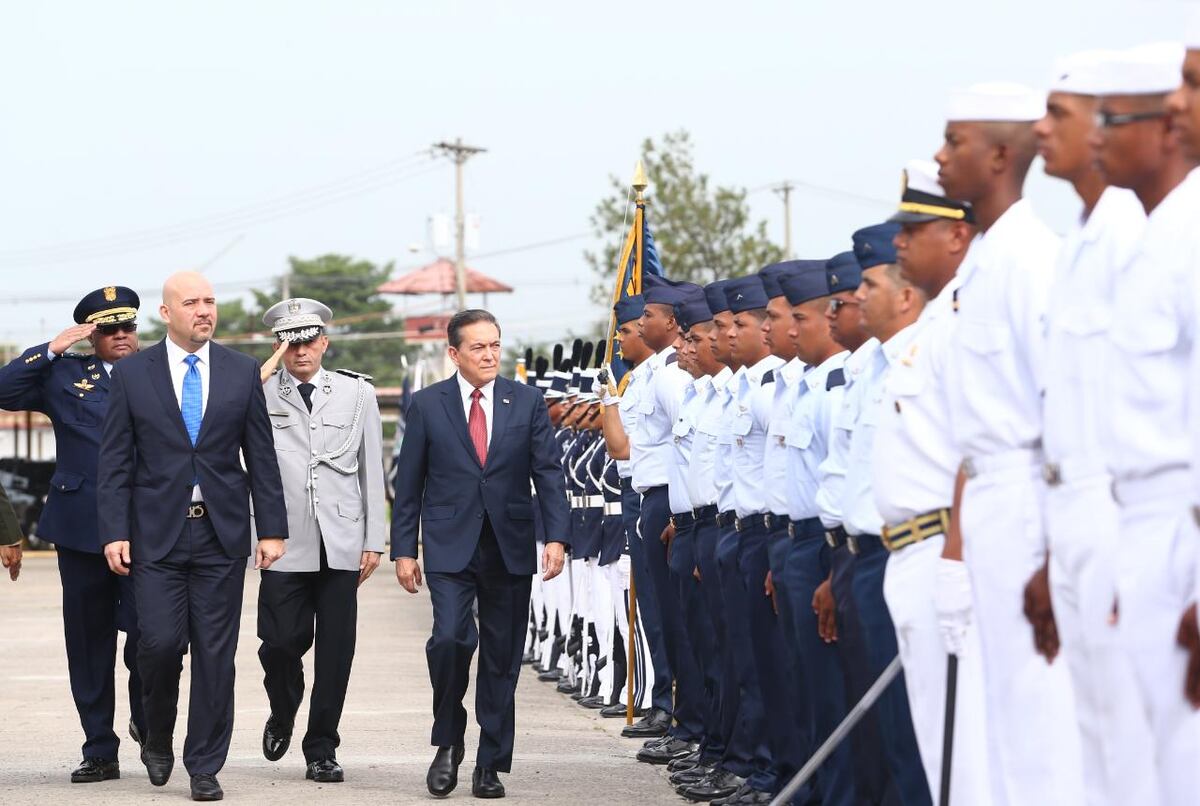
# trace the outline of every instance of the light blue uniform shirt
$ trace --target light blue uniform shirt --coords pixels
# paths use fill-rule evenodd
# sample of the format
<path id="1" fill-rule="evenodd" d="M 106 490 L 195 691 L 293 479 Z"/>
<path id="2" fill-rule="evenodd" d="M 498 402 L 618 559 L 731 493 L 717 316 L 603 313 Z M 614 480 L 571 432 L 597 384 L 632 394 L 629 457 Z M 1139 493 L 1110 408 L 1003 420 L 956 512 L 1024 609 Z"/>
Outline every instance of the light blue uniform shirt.
<path id="1" fill-rule="evenodd" d="M 633 485 L 640 493 L 669 483 L 669 468 L 673 460 L 673 446 L 672 431 L 685 388 L 691 383 L 691 377 L 680 369 L 676 363 L 667 361 L 675 351 L 673 347 L 668 347 L 647 361 L 650 371 L 644 393 L 639 396 L 637 407 L 638 419 L 630 440 Z"/>
<path id="2" fill-rule="evenodd" d="M 733 477 L 733 504 L 738 517 L 743 518 L 766 511 L 766 500 L 764 488 L 763 457 L 766 438 L 766 430 L 763 423 L 756 420 L 753 411 L 753 404 L 764 375 L 769 371 L 776 371 L 785 363 L 777 356 L 769 355 L 745 371 L 733 391 L 733 399 L 730 411 L 730 427 L 732 438 L 730 449 Z"/>
<path id="3" fill-rule="evenodd" d="M 755 407 L 756 418 L 760 418 L 766 430 L 763 463 L 764 485 L 766 511 L 779 515 L 785 515 L 788 511 L 788 487 L 792 484 L 788 471 L 788 456 L 786 437 L 806 367 L 800 359 L 792 359 L 774 372 L 774 383 L 761 386 L 756 396 Z"/>
<path id="4" fill-rule="evenodd" d="M 822 477 L 820 467 L 828 454 L 832 423 L 833 405 L 840 396 L 840 386 L 835 396 L 826 390 L 829 373 L 842 367 L 848 353 L 842 352 L 828 359 L 820 365 L 806 373 L 801 383 L 786 441 L 789 448 L 789 471 L 794 481 L 789 487 L 788 516 L 795 521 L 816 517 L 821 514 L 818 499 Z"/>

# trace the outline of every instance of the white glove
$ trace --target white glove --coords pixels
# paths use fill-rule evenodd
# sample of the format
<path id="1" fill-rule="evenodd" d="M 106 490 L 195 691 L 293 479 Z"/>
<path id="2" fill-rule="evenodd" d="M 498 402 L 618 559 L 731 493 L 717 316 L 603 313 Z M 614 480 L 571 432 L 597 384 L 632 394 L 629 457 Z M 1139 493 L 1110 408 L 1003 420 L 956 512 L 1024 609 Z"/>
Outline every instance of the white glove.
<path id="1" fill-rule="evenodd" d="M 966 567 L 962 561 L 939 558 L 935 576 L 934 602 L 938 617 L 939 628 L 947 654 L 962 656 L 965 648 L 965 636 L 972 619 L 972 588 Z"/>
<path id="2" fill-rule="evenodd" d="M 601 380 L 601 375 L 612 378 L 612 370 L 610 365 L 605 364 L 602 369 L 593 380 L 592 387 L 592 392 L 600 401 L 603 406 L 612 406 L 617 404 L 620 398 L 616 395 L 609 384 Z"/>

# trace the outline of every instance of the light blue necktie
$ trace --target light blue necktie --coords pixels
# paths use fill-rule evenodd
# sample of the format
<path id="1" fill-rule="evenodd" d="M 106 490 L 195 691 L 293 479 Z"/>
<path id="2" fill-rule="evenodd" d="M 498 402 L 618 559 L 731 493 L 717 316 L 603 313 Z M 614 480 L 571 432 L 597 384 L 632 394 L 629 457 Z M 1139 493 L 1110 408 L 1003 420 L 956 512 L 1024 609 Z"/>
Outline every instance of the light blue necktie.
<path id="1" fill-rule="evenodd" d="M 196 445 L 201 425 L 203 412 L 202 393 L 202 380 L 196 365 L 200 361 L 197 355 L 187 355 L 184 360 L 189 366 L 183 380 L 181 403 L 181 414 L 193 447 Z"/>

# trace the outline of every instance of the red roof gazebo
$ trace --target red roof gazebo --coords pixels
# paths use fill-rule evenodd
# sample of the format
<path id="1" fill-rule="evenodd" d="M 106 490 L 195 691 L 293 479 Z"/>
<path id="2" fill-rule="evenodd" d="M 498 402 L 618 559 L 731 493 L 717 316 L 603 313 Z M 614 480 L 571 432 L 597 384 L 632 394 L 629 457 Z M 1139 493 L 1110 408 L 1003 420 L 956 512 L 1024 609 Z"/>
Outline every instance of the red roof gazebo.
<path id="1" fill-rule="evenodd" d="M 377 288 L 378 293 L 407 295 L 438 294 L 449 296 L 456 293 L 456 274 L 454 262 L 447 258 L 438 258 L 435 262 L 388 281 Z M 481 293 L 485 295 L 489 293 L 511 293 L 514 289 L 469 267 L 465 267 L 467 293 Z"/>

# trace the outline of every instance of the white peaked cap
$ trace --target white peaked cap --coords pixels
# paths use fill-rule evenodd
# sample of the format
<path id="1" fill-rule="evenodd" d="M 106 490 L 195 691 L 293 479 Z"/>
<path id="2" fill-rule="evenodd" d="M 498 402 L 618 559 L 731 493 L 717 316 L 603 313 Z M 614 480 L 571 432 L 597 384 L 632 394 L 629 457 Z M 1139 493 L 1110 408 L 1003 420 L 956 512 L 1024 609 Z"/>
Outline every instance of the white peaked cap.
<path id="1" fill-rule="evenodd" d="M 1100 94 L 1101 90 L 1100 80 L 1103 70 L 1103 65 L 1119 57 L 1119 51 L 1111 50 L 1086 50 L 1056 60 L 1049 84 L 1050 91 L 1091 96 Z"/>
<path id="2" fill-rule="evenodd" d="M 1045 113 L 1045 94 L 1020 84 L 1009 82 L 988 82 L 973 85 L 967 88 L 953 91 L 950 96 L 946 117 L 947 121 L 1000 122 L 1030 122 L 1040 119 Z"/>
<path id="3" fill-rule="evenodd" d="M 1174 91 L 1181 83 L 1181 71 L 1185 50 L 1181 43 L 1154 43 L 1119 51 L 1100 61 L 1094 68 L 1095 95 L 1158 95 Z"/>
<path id="4" fill-rule="evenodd" d="M 907 162 L 904 170 L 905 178 L 905 188 L 930 194 L 934 196 L 947 196 L 938 179 L 939 168 L 937 164 L 930 160 L 914 159 Z"/>

